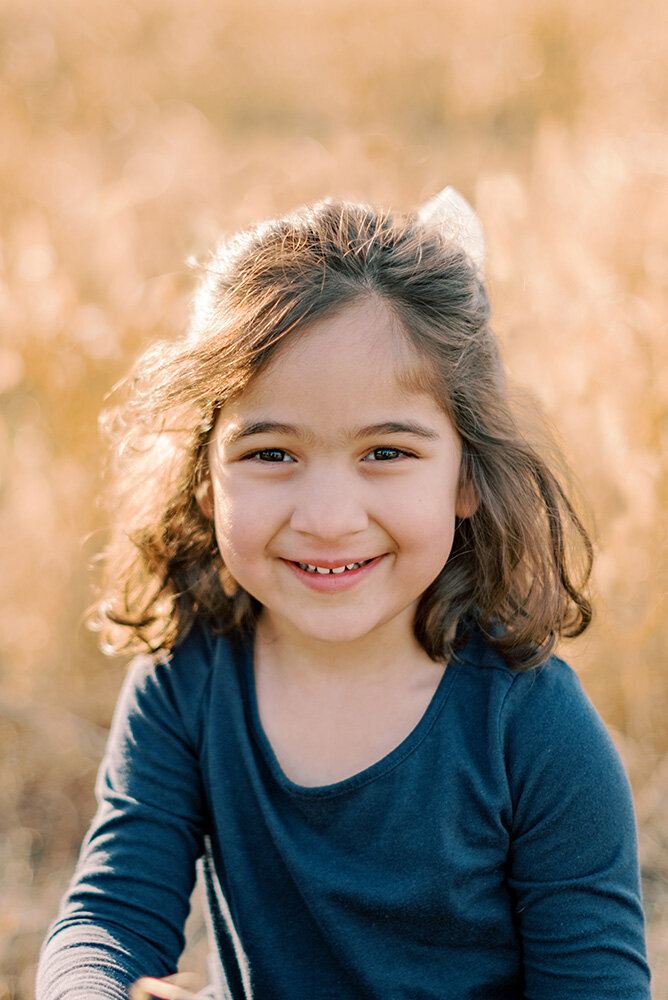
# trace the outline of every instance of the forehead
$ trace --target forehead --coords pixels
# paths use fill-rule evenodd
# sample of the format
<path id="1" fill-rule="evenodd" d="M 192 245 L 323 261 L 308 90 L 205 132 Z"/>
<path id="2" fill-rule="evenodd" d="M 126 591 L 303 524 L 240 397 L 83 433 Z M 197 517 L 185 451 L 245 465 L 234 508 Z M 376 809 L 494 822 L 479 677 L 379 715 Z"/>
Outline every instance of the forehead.
<path id="1" fill-rule="evenodd" d="M 420 354 L 396 316 L 381 298 L 369 296 L 316 321 L 280 347 L 265 367 L 249 384 L 239 399 L 243 407 L 266 404 L 270 400 L 286 399 L 307 385 L 312 392 L 317 384 L 326 396 L 334 389 L 340 396 L 351 395 L 361 405 L 375 396 L 395 399 L 426 395 L 436 402 L 434 373 L 427 359 Z"/>

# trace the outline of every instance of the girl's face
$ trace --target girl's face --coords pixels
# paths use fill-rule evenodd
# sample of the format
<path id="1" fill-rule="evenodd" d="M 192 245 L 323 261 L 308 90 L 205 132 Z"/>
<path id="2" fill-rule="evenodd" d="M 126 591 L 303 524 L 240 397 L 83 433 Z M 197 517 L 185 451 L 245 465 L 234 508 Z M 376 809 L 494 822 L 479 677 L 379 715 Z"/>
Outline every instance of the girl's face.
<path id="1" fill-rule="evenodd" d="M 469 499 L 458 491 L 461 443 L 449 419 L 431 396 L 402 385 L 401 374 L 420 367 L 421 361 L 382 301 L 367 298 L 315 323 L 305 334 L 285 345 L 238 399 L 221 409 L 210 443 L 210 464 L 216 536 L 222 558 L 235 580 L 261 603 L 276 633 L 297 642 L 307 637 L 333 643 L 410 636 L 417 600 L 446 564 L 452 544 L 456 517 L 471 514 Z"/>

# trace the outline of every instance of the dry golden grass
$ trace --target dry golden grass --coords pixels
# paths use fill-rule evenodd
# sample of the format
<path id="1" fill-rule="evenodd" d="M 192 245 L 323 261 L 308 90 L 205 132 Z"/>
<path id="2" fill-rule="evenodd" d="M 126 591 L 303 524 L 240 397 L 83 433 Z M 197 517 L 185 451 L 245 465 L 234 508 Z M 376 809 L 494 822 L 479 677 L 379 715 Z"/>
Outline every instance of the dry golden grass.
<path id="1" fill-rule="evenodd" d="M 668 30 L 663 0 L 506 0 L 402 2 L 398 0 L 189 0 L 50 0 L 1 0 L 0 5 L 3 135 L 0 151 L 0 325 L 0 509 L 2 513 L 0 785 L 3 805 L 1 819 L 0 1000 L 30 997 L 38 946 L 71 870 L 80 837 L 92 810 L 92 782 L 122 669 L 103 661 L 79 623 L 89 597 L 86 565 L 104 537 L 95 505 L 99 461 L 96 419 L 105 393 L 148 339 L 181 329 L 190 285 L 183 261 L 228 229 L 331 193 L 409 208 L 450 182 L 476 203 L 488 230 L 490 287 L 504 353 L 516 382 L 528 384 L 557 426 L 597 520 L 599 617 L 590 633 L 567 652 L 617 738 L 632 777 L 640 822 L 655 1000 L 668 998 L 668 708 L 665 520 L 668 471 L 666 292 L 668 282 L 668 137 L 664 125 L 668 96 Z"/>

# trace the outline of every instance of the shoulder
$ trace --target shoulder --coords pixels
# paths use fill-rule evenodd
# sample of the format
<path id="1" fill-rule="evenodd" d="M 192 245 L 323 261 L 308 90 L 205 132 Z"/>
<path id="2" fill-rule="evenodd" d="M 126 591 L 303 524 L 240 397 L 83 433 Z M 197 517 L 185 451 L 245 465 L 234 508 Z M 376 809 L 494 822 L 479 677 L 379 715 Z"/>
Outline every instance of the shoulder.
<path id="1" fill-rule="evenodd" d="M 587 755 L 594 753 L 607 757 L 611 763 L 616 754 L 608 731 L 572 666 L 554 655 L 541 666 L 514 675 L 503 704 L 502 722 L 506 744 L 509 750 L 517 753 L 522 749 L 530 754 L 537 750 L 560 750 L 566 753 Z"/>
<path id="2" fill-rule="evenodd" d="M 627 788 L 627 779 L 618 754 L 606 726 L 585 691 L 575 671 L 564 660 L 554 656 L 538 667 L 523 672 L 508 667 L 494 650 L 479 635 L 462 650 L 459 683 L 478 704 L 477 712 L 483 712 L 492 751 L 498 753 L 516 795 L 524 787 L 548 780 L 583 782 L 605 780 L 620 788 Z"/>
<path id="3" fill-rule="evenodd" d="M 200 684 L 204 683 L 218 663 L 232 658 L 239 641 L 215 633 L 205 626 L 197 623 L 168 650 L 159 651 L 154 654 L 140 654 L 132 660 L 128 668 L 128 675 L 134 685 L 138 687 L 149 685 L 155 680 L 175 688 L 183 688 L 185 692 L 192 693 Z"/>
<path id="4" fill-rule="evenodd" d="M 550 717 L 559 718 L 569 713 L 570 706 L 586 713 L 594 711 L 574 670 L 562 660 L 553 656 L 541 666 L 522 671 L 507 665 L 498 652 L 487 642 L 479 631 L 475 630 L 466 644 L 455 656 L 453 667 L 457 674 L 458 700 L 470 703 L 467 712 L 482 714 L 487 726 L 495 725 L 499 728 L 501 738 L 506 730 L 533 726 L 541 728 Z"/>
<path id="5" fill-rule="evenodd" d="M 204 626 L 196 624 L 172 649 L 153 655 L 139 655 L 130 664 L 117 709 L 117 715 L 126 716 L 136 714 L 159 717 L 163 726 L 171 719 L 178 720 L 179 728 L 183 727 L 195 743 L 199 742 L 199 732 L 201 725 L 202 707 L 207 701 L 215 672 L 224 668 L 234 655 L 235 640 L 216 635 Z"/>
<path id="6" fill-rule="evenodd" d="M 496 705 L 503 728 L 539 727 L 543 732 L 546 726 L 588 721 L 597 728 L 604 727 L 573 668 L 558 656 L 553 656 L 540 666 L 525 670 L 519 670 L 508 666 L 496 651 L 480 634 L 476 632 L 457 657 L 462 674 L 481 694 Z"/>

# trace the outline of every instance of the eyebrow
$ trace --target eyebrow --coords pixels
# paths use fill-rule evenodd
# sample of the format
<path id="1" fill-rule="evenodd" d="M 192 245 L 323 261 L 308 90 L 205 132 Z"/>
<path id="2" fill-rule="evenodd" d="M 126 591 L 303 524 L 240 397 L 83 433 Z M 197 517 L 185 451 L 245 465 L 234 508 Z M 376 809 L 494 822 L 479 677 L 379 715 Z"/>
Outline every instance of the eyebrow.
<path id="1" fill-rule="evenodd" d="M 438 439 L 440 436 L 437 431 L 414 421 L 386 421 L 369 425 L 353 427 L 348 437 L 355 441 L 376 435 L 407 434 L 431 440 Z M 241 440 L 252 436 L 269 433 L 276 433 L 294 437 L 303 440 L 311 439 L 313 435 L 305 428 L 298 425 L 266 420 L 245 422 L 225 436 L 225 443 L 232 446 Z"/>

